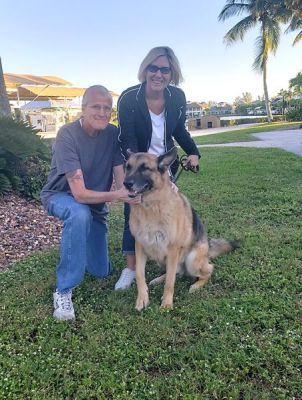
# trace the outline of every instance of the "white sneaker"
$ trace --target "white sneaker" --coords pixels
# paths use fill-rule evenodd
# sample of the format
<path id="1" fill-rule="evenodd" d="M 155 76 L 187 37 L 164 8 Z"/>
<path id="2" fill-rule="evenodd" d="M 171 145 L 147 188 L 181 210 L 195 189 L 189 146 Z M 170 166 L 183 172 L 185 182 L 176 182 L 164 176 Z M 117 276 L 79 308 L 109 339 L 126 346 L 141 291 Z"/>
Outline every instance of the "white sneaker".
<path id="1" fill-rule="evenodd" d="M 71 289 L 68 293 L 60 293 L 56 290 L 53 294 L 54 306 L 54 311 L 53 315 L 55 319 L 62 320 L 70 320 L 75 319 L 75 314 L 71 297 L 72 297 L 72 293 Z"/>
<path id="2" fill-rule="evenodd" d="M 119 279 L 118 280 L 115 285 L 115 290 L 124 290 L 129 288 L 133 282 L 135 278 L 135 271 L 131 270 L 131 269 L 127 267 L 123 269 Z"/>

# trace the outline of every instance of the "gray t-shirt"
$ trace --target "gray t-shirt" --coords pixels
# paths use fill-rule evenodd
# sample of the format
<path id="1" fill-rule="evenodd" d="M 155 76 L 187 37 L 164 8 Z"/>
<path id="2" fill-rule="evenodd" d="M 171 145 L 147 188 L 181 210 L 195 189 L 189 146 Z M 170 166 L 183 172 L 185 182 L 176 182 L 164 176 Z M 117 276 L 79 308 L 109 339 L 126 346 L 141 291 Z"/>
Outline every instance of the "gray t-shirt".
<path id="1" fill-rule="evenodd" d="M 123 164 L 123 160 L 118 143 L 118 129 L 114 126 L 110 124 L 103 130 L 93 137 L 89 136 L 82 128 L 80 120 L 64 125 L 59 131 L 53 147 L 53 153 L 51 167 L 47 182 L 41 192 L 41 201 L 46 210 L 50 197 L 57 193 L 64 192 L 71 193 L 67 179 L 65 174 L 80 169 L 82 170 L 86 189 L 104 192 L 111 189 L 113 174 L 113 167 L 119 165 Z M 107 207 L 105 203 L 89 204 L 95 218 L 104 221 L 108 212 Z"/>

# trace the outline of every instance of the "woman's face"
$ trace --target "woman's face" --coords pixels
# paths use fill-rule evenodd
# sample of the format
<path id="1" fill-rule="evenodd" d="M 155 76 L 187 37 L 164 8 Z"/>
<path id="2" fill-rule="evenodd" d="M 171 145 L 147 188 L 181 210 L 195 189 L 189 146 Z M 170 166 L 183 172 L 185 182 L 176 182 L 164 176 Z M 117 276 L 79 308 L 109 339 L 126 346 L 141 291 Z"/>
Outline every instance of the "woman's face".
<path id="1" fill-rule="evenodd" d="M 153 61 L 147 68 L 146 73 L 146 82 L 147 90 L 159 92 L 164 90 L 169 84 L 171 80 L 171 73 L 170 64 L 166 56 L 160 56 Z"/>

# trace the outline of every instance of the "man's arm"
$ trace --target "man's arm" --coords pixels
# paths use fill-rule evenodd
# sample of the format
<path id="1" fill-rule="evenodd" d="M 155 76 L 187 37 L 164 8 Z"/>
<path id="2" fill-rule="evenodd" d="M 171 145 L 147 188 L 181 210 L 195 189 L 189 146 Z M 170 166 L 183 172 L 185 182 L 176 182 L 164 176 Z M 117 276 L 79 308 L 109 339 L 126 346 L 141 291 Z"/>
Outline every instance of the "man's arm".
<path id="1" fill-rule="evenodd" d="M 86 189 L 82 171 L 80 168 L 76 170 L 66 174 L 67 180 L 69 184 L 70 189 L 76 201 L 80 203 L 90 204 L 94 204 L 113 201 L 120 201 L 129 202 L 128 192 L 122 184 L 116 191 L 102 192 Z"/>
<path id="2" fill-rule="evenodd" d="M 115 181 L 116 187 L 118 189 L 122 188 L 123 186 L 124 176 L 124 172 L 123 165 L 119 165 L 114 167 L 113 168 L 113 173 Z"/>

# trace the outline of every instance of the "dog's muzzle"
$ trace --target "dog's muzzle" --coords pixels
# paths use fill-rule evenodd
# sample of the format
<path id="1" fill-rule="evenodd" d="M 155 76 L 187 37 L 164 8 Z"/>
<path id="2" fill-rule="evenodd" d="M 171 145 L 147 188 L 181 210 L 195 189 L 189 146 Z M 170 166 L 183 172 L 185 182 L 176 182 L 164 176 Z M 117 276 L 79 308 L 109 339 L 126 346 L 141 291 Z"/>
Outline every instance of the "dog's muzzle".
<path id="1" fill-rule="evenodd" d="M 124 185 L 129 192 L 130 192 L 129 197 L 133 198 L 148 191 L 152 189 L 152 184 L 151 186 L 150 182 L 144 182 L 143 185 L 139 185 L 139 186 L 135 183 L 133 179 L 125 179 L 124 184 Z"/>

